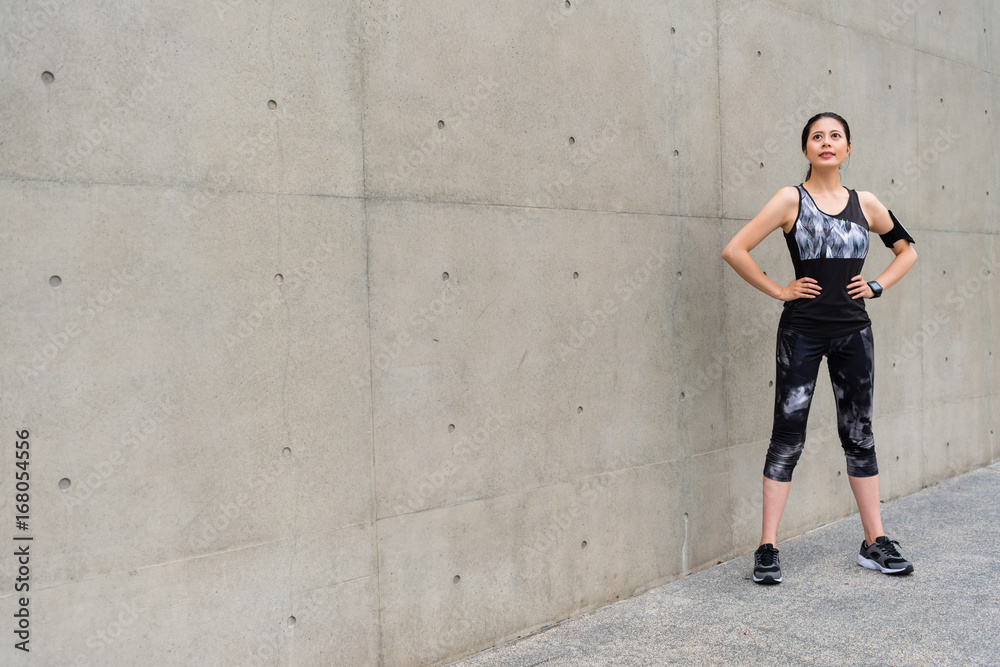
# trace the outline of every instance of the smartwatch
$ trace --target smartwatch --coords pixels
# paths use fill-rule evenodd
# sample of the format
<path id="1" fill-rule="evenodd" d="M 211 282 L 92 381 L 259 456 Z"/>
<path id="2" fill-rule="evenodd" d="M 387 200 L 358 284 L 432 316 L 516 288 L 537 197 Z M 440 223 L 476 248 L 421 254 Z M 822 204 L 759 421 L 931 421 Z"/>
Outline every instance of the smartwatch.
<path id="1" fill-rule="evenodd" d="M 881 285 L 876 281 L 870 281 L 867 283 L 873 292 L 873 296 L 870 298 L 878 298 L 882 295 L 883 289 Z"/>

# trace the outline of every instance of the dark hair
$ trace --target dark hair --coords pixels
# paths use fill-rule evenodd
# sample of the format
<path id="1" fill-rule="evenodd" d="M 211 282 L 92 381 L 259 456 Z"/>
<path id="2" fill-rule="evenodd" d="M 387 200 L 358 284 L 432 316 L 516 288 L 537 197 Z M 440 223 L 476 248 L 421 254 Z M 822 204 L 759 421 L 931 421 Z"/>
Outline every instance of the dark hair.
<path id="1" fill-rule="evenodd" d="M 839 122 L 843 127 L 849 147 L 851 143 L 851 135 L 850 128 L 846 120 L 838 114 L 831 112 L 823 112 L 810 117 L 802 131 L 801 140 L 801 146 L 803 151 L 805 151 L 811 128 L 814 123 L 822 118 L 831 118 Z M 811 163 L 804 180 L 808 181 L 811 176 Z"/>

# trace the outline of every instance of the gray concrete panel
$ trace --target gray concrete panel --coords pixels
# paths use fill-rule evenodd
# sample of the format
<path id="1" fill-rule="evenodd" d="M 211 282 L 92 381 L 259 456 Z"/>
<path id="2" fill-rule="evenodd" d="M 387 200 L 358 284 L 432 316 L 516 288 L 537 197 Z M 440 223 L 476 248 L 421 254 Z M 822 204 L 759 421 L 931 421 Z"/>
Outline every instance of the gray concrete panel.
<path id="1" fill-rule="evenodd" d="M 728 554 L 734 553 L 733 540 L 734 508 L 738 506 L 739 499 L 733 498 L 730 492 L 730 468 L 731 456 L 727 449 L 691 457 L 685 481 L 689 489 L 684 506 L 686 510 L 685 519 L 686 538 L 684 556 L 686 561 L 684 571 L 691 571 L 716 564 Z"/>
<path id="2" fill-rule="evenodd" d="M 867 0 L 846 0 L 832 5 L 836 10 L 838 23 L 855 31 L 902 44 L 908 47 L 913 47 L 916 35 L 916 12 L 917 2 L 906 2 L 874 3 Z"/>
<path id="3" fill-rule="evenodd" d="M 731 360 L 727 354 L 724 304 L 728 301 L 725 294 L 727 266 L 705 259 L 717 256 L 729 239 L 721 221 L 693 220 L 681 226 L 681 246 L 676 273 L 677 297 L 671 308 L 671 338 L 675 355 L 684 360 L 677 369 L 682 391 L 677 417 L 678 434 L 687 454 L 696 455 L 728 446 L 726 428 L 726 391 L 723 379 Z"/>
<path id="4" fill-rule="evenodd" d="M 875 347 L 875 394 L 874 415 L 882 415 L 916 411 L 923 405 L 924 393 L 921 345 L 924 334 L 917 336 L 917 331 L 922 331 L 925 324 L 922 294 L 923 276 L 926 265 L 923 256 L 900 282 L 885 291 L 878 300 L 869 300 L 865 305 L 872 323 Z M 873 235 L 864 273 L 867 280 L 875 279 L 890 264 L 893 254 Z M 928 244 L 925 232 L 912 229 L 918 252 L 933 248 L 933 238 Z M 927 250 L 933 257 L 935 251 Z"/>
<path id="5" fill-rule="evenodd" d="M 289 533 L 311 532 L 371 521 L 370 413 L 347 378 L 366 371 L 364 361 L 345 352 L 366 344 L 360 203 L 338 199 L 232 195 L 207 204 L 202 224 L 192 225 L 177 217 L 160 191 L 146 188 L 6 182 L 2 185 L 8 243 L 2 270 L 7 291 L 3 348 L 13 351 L 4 375 L 6 415 L 23 415 L 47 451 L 37 462 L 45 481 L 34 487 L 40 514 L 65 548 L 49 550 L 42 580 L 54 583 L 136 568 L 281 538 Z M 346 473 L 353 479 L 351 487 L 330 483 Z M 133 229 L 139 219 L 149 221 L 141 235 Z M 331 319 L 340 327 L 336 338 L 329 335 Z M 129 539 L 109 540 L 107 535 L 127 535 Z M 329 421 L 312 420 L 321 411 Z"/>
<path id="6" fill-rule="evenodd" d="M 872 3 L 868 0 L 844 0 L 834 3 L 819 3 L 808 0 L 771 0 L 771 4 L 777 5 L 798 11 L 850 29 L 852 33 L 860 33 L 899 43 L 911 48 L 914 46 L 916 34 L 917 11 L 927 0 L 914 0 L 907 2 Z M 963 16 L 958 22 L 965 24 L 971 20 Z M 951 23 L 956 23 L 954 16 Z"/>
<path id="7" fill-rule="evenodd" d="M 761 535 L 762 523 L 762 486 L 764 462 L 770 440 L 761 440 L 753 443 L 732 446 L 726 450 L 730 456 L 729 469 L 729 490 L 732 506 L 732 544 L 734 553 L 746 553 L 752 551 L 758 546 Z"/>
<path id="8" fill-rule="evenodd" d="M 840 171 L 842 180 L 847 187 L 861 191 L 869 191 L 902 219 L 911 220 L 919 210 L 914 200 L 921 187 L 919 177 L 909 173 L 908 164 L 918 163 L 918 133 L 914 131 L 918 118 L 915 66 L 915 51 L 877 36 L 842 29 L 839 34 L 845 62 L 864 62 L 870 58 L 885 65 L 878 68 L 858 67 L 838 69 L 834 74 L 842 80 L 843 100 L 832 100 L 830 105 L 848 121 L 852 131 L 852 152 Z"/>
<path id="9" fill-rule="evenodd" d="M 887 500 L 904 496 L 918 491 L 924 487 L 923 420 L 920 412 L 896 412 L 874 417 L 873 426 L 879 470 L 879 483 L 881 499 Z"/>
<path id="10" fill-rule="evenodd" d="M 915 45 L 917 50 L 935 55 L 980 69 L 986 69 L 988 51 L 987 40 L 986 5 L 995 4 L 989 0 L 958 0 L 946 3 L 920 2 L 910 3 L 915 17 L 916 31 Z"/>
<path id="11" fill-rule="evenodd" d="M 844 77 L 851 69 L 844 67 L 842 29 L 809 15 L 780 8 L 761 11 L 762 5 L 740 3 L 735 0 L 728 0 L 721 5 L 732 10 L 738 19 L 720 26 L 720 89 L 722 146 L 726 147 L 722 164 L 724 217 L 751 219 L 780 187 L 798 184 L 804 177 L 809 164 L 801 152 L 800 136 L 803 125 L 815 113 L 840 106 L 844 96 Z M 782 35 L 779 41 L 767 35 Z M 850 110 L 843 110 L 849 121 Z"/>
<path id="12" fill-rule="evenodd" d="M 918 349 L 922 360 L 923 407 L 981 396 L 989 391 L 985 362 L 989 352 L 989 289 L 998 271 L 997 259 L 990 254 L 993 236 L 947 232 L 926 232 L 928 251 L 921 254 L 922 274 L 922 290 L 925 297 L 924 311 L 919 322 L 911 322 L 909 334 L 904 335 L 898 363 L 912 363 L 903 356 Z"/>
<path id="13" fill-rule="evenodd" d="M 596 3 L 532 3 L 521 0 L 488 7 L 441 1 L 394 3 L 388 11 L 379 3 L 364 2 L 365 21 L 374 28 L 366 32 L 365 124 L 368 192 L 374 196 L 691 215 L 718 215 L 718 183 L 717 102 L 714 4 L 673 5 L 646 1 L 611 7 Z"/>
<path id="14" fill-rule="evenodd" d="M 981 70 L 923 53 L 919 51 L 916 55 L 918 159 L 915 163 L 904 163 L 904 177 L 909 173 L 919 180 L 919 212 L 924 220 L 918 225 L 942 229 L 981 232 L 987 230 L 986 213 L 991 171 L 986 167 L 992 160 L 990 145 L 982 138 L 988 136 L 988 75 Z M 982 164 L 982 168 L 969 167 Z"/>
<path id="15" fill-rule="evenodd" d="M 379 520 L 379 537 L 384 665 L 429 663 L 491 645 L 498 638 L 507 638 L 625 596 L 656 581 L 664 581 L 680 574 L 684 544 L 681 488 L 684 468 L 674 462 L 640 467 L 565 484 L 542 487 L 526 492 Z"/>
<path id="16" fill-rule="evenodd" d="M 432 664 L 511 638 L 754 549 L 760 533 L 760 483 L 772 417 L 775 331 L 783 305 L 748 286 L 718 258 L 723 245 L 780 188 L 803 178 L 800 127 L 817 110 L 838 110 L 853 123 L 855 151 L 842 179 L 888 203 L 917 238 L 921 260 L 903 282 L 869 305 L 876 331 L 876 437 L 884 498 L 894 498 L 995 459 L 998 373 L 995 350 L 1000 177 L 998 3 L 728 1 L 611 5 L 583 0 L 474 6 L 437 0 L 263 6 L 228 0 L 193 8 L 83 5 L 41 0 L 0 7 L 0 348 L 0 418 L 32 433 L 34 657 L 42 664 Z M 806 446 L 780 533 L 787 538 L 854 511 L 826 369 L 821 371 Z M 783 285 L 793 278 L 787 248 L 777 232 L 752 253 L 762 269 Z M 891 257 L 874 237 L 866 276 L 877 274 Z M 0 597 L 14 605 L 10 565 L 0 561 Z M 0 447 L 5 479 L 14 453 L 8 439 Z M 0 519 L 12 527 L 15 509 L 0 498 Z"/>
<path id="17" fill-rule="evenodd" d="M 159 184 L 200 184 L 225 190 L 279 190 L 356 196 L 362 193 L 359 44 L 357 15 L 352 2 L 295 3 L 278 12 L 254 3 L 229 2 L 203 3 L 193 7 L 152 8 L 126 5 L 103 7 L 52 1 L 4 6 L 11 30 L 5 30 L 4 61 L 0 81 L 6 93 L 0 101 L 0 174 L 42 179 Z M 50 84 L 42 79 L 45 72 L 53 75 Z"/>
<path id="18" fill-rule="evenodd" d="M 1000 73 L 1000 41 L 996 37 L 1000 28 L 1000 5 L 994 2 L 985 2 L 986 30 L 988 45 L 988 53 L 987 51 L 988 63 L 987 70 L 994 74 Z"/>
<path id="19" fill-rule="evenodd" d="M 992 174 L 992 178 L 987 189 L 987 198 L 988 204 L 986 208 L 987 221 L 986 230 L 994 234 L 1000 233 L 1000 190 L 997 186 L 1000 182 L 1000 75 L 992 74 L 988 77 L 990 92 L 988 122 L 988 130 L 992 146 L 992 172 L 986 171 L 987 175 Z M 998 18 L 998 30 L 1000 30 L 1000 18 Z"/>
<path id="20" fill-rule="evenodd" d="M 734 271 L 727 271 L 723 278 L 725 316 L 725 374 L 717 381 L 725 388 L 727 405 L 727 442 L 731 445 L 748 443 L 770 437 L 774 395 L 776 334 L 783 304 L 748 286 Z M 751 255 L 762 270 L 779 284 L 786 284 L 795 278 L 788 250 L 780 231 L 775 231 L 756 247 Z M 723 225 L 726 242 L 746 222 L 730 221 Z"/>
<path id="21" fill-rule="evenodd" d="M 993 456 L 991 444 L 989 416 L 991 407 L 991 397 L 977 397 L 928 407 L 923 411 L 924 429 L 923 449 L 924 485 L 928 485 L 990 463 Z"/>
<path id="22" fill-rule="evenodd" d="M 328 537 L 309 546 L 292 541 L 254 546 L 200 558 L 135 569 L 43 588 L 31 596 L 36 630 L 31 645 L 31 664 L 73 664 L 88 665 L 168 663 L 175 664 L 278 664 L 300 659 L 310 664 L 375 664 L 376 658 L 376 582 L 369 574 L 342 579 L 303 573 L 296 562 L 323 560 L 329 552 L 343 545 Z"/>
<path id="23" fill-rule="evenodd" d="M 692 427 L 682 442 L 677 431 L 678 410 L 687 409 L 687 386 L 680 382 L 678 356 L 684 348 L 707 365 L 719 347 L 705 331 L 719 326 L 718 312 L 704 306 L 719 266 L 701 261 L 702 253 L 719 251 L 718 224 L 697 220 L 547 211 L 537 212 L 538 221 L 508 221 L 508 209 L 476 206 L 383 203 L 370 206 L 372 245 L 372 303 L 379 516 L 389 516 L 482 496 L 492 496 L 624 467 L 668 460 L 722 446 L 722 395 L 716 390 L 691 393 L 692 410 L 703 406 L 706 434 Z"/>

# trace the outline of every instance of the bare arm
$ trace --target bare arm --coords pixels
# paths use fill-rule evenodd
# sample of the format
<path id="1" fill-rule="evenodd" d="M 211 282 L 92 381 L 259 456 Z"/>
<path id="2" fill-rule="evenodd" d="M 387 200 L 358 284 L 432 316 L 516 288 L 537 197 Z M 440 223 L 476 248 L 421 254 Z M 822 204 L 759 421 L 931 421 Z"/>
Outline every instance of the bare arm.
<path id="1" fill-rule="evenodd" d="M 746 224 L 730 241 L 723 251 L 722 257 L 746 282 L 772 298 L 788 301 L 800 298 L 815 298 L 821 288 L 813 278 L 804 278 L 792 281 L 787 287 L 783 287 L 765 275 L 749 254 L 764 238 L 777 229 L 783 227 L 790 228 L 794 222 L 798 212 L 799 198 L 798 190 L 793 187 L 785 187 L 780 190 L 751 221 Z"/>
<path id="2" fill-rule="evenodd" d="M 899 282 L 915 263 L 917 259 L 917 253 L 908 241 L 902 239 L 895 242 L 892 248 L 895 257 L 886 269 L 875 279 L 885 290 Z M 877 234 L 883 234 L 888 232 L 893 228 L 893 223 L 887 209 L 875 196 L 868 192 L 858 192 L 859 198 L 864 213 L 869 222 L 870 231 Z M 873 293 L 865 280 L 860 275 L 854 277 L 849 286 L 849 292 L 853 299 L 862 298 L 871 298 Z"/>

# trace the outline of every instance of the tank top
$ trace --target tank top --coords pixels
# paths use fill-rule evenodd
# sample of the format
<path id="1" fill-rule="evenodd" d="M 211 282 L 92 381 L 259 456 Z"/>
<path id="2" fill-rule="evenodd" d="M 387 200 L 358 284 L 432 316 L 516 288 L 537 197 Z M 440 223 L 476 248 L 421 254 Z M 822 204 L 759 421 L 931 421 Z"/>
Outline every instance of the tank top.
<path id="1" fill-rule="evenodd" d="M 845 336 L 862 330 L 871 325 L 863 298 L 851 299 L 847 287 L 853 277 L 861 273 L 869 245 L 869 227 L 860 205 L 856 191 L 850 189 L 847 206 L 835 216 L 819 210 L 806 188 L 799 184 L 799 211 L 791 231 L 784 235 L 793 263 L 796 279 L 810 277 L 816 280 L 822 289 L 815 299 L 801 299 L 785 302 L 780 322 L 781 327 L 809 336 L 830 338 Z"/>

